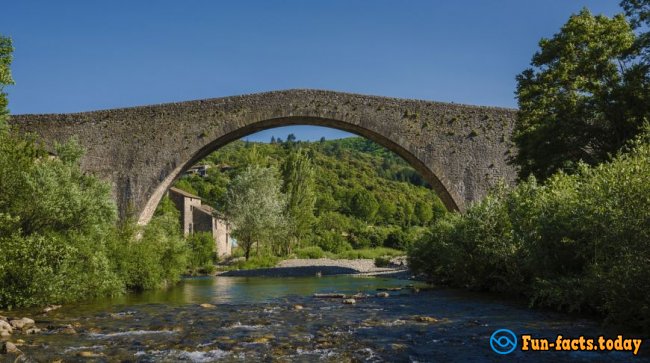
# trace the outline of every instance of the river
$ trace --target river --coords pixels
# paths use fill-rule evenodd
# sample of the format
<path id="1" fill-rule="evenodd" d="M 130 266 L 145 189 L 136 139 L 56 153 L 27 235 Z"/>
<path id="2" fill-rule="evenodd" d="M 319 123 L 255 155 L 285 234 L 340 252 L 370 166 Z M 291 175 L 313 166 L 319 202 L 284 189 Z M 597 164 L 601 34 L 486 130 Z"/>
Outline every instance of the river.
<path id="1" fill-rule="evenodd" d="M 125 295 L 109 299 L 67 306 L 45 314 L 31 313 L 38 326 L 49 330 L 38 334 L 19 336 L 25 341 L 20 347 L 28 361 L 87 361 L 89 356 L 96 361 L 136 361 L 140 362 L 175 361 L 234 361 L 269 362 L 274 361 L 377 362 L 503 361 L 505 357 L 495 353 L 489 346 L 490 335 L 498 328 L 507 328 L 519 334 L 529 333 L 535 336 L 554 339 L 556 335 L 595 337 L 599 335 L 614 336 L 616 332 L 602 330 L 596 322 L 545 311 L 531 310 L 518 303 L 455 290 L 409 288 L 410 281 L 384 278 L 333 276 L 301 278 L 209 277 L 184 279 L 180 284 L 167 290 Z M 561 361 L 641 361 L 649 359 L 626 352 L 523 352 L 517 349 L 507 359 L 556 362 Z M 314 298 L 313 293 L 365 293 L 372 296 L 344 305 L 341 299 Z M 374 297 L 378 290 L 390 289 L 388 298 Z M 59 328 L 70 324 L 76 333 L 66 334 Z M 31 314 L 25 311 L 8 314 Z M 206 302 L 214 306 L 202 307 Z"/>

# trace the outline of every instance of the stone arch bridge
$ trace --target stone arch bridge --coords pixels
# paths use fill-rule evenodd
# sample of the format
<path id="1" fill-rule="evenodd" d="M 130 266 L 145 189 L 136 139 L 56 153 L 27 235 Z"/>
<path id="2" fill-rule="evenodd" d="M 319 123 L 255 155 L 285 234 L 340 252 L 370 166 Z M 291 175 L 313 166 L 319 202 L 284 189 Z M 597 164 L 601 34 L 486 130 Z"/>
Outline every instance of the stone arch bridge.
<path id="1" fill-rule="evenodd" d="M 67 114 L 15 115 L 9 120 L 19 131 L 39 135 L 50 150 L 55 142 L 64 142 L 75 135 L 86 151 L 81 163 L 82 169 L 110 182 L 121 217 L 133 212 L 142 225 L 148 222 L 161 198 L 176 178 L 198 161 L 225 144 L 261 130 L 280 126 L 301 124 L 334 127 L 366 137 L 397 153 L 412 165 L 431 185 L 448 209 L 462 211 L 472 202 L 483 197 L 491 186 L 501 179 L 512 184 L 517 172 L 507 161 L 515 149 L 510 139 L 517 110 L 371 96 L 316 90 L 287 90 L 238 96 L 175 103 Z"/>

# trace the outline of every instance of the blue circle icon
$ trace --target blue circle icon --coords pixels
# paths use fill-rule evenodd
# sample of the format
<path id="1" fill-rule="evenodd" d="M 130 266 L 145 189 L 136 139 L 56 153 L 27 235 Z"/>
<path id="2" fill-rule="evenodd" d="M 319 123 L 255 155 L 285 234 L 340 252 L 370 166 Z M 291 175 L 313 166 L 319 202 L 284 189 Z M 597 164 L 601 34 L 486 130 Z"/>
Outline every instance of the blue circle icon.
<path id="1" fill-rule="evenodd" d="M 492 334 L 490 338 L 490 346 L 495 353 L 504 355 L 512 352 L 516 349 L 517 345 L 517 337 L 511 330 L 507 329 L 499 329 Z"/>

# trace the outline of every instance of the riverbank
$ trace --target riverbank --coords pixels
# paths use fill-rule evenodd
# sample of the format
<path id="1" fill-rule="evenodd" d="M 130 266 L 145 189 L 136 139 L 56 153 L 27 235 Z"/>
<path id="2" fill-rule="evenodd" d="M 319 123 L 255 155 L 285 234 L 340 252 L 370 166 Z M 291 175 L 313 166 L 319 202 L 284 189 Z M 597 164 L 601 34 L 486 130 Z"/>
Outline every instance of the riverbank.
<path id="1" fill-rule="evenodd" d="M 234 270 L 219 272 L 216 274 L 221 276 L 244 277 L 299 277 L 318 276 L 341 275 L 366 275 L 370 276 L 375 275 L 387 276 L 399 278 L 408 278 L 410 275 L 408 268 L 403 258 L 394 258 L 389 265 L 385 267 L 377 267 L 374 260 L 370 259 L 339 259 L 321 258 L 319 259 L 289 259 L 279 262 L 275 267 L 243 270 Z"/>

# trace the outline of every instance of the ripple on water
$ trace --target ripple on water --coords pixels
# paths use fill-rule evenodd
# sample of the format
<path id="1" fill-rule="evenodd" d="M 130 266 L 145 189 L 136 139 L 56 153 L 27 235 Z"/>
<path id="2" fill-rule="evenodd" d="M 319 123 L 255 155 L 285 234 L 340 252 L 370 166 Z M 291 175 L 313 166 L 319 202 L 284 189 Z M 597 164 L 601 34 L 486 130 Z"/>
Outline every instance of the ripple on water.
<path id="1" fill-rule="evenodd" d="M 222 359 L 232 354 L 232 352 L 225 351 L 220 349 L 216 349 L 208 351 L 189 351 L 172 349 L 170 350 L 137 351 L 134 355 L 140 359 L 145 359 L 150 358 L 154 361 L 165 360 L 175 360 L 195 362 L 212 362 L 218 359 Z"/>

